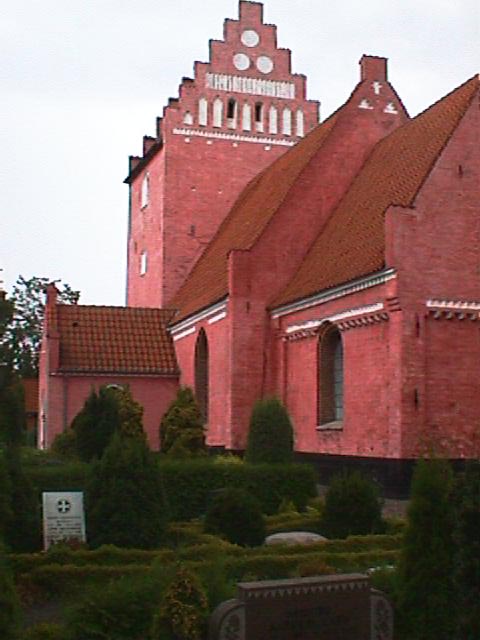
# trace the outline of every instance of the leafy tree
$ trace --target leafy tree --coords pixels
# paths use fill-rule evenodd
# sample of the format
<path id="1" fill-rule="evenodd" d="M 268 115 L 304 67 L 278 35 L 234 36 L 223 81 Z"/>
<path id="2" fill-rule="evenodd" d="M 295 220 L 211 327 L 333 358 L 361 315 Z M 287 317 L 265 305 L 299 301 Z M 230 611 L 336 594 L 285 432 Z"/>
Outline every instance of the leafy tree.
<path id="1" fill-rule="evenodd" d="M 14 306 L 13 316 L 7 326 L 2 340 L 4 347 L 8 352 L 9 362 L 16 371 L 24 377 L 33 377 L 38 375 L 38 362 L 45 306 L 44 293 L 50 280 L 43 277 L 36 277 L 26 278 L 19 276 L 10 297 L 10 303 Z M 74 291 L 67 283 L 59 288 L 58 302 L 65 304 L 77 304 L 80 295 L 78 291 Z"/>
<path id="2" fill-rule="evenodd" d="M 100 461 L 95 464 L 88 493 L 88 527 L 91 544 L 95 547 L 105 544 L 114 544 L 121 547 L 154 548 L 161 543 L 166 523 L 166 508 L 159 470 L 153 455 L 148 448 L 145 438 L 132 437 L 116 432 L 106 449 Z"/>
<path id="3" fill-rule="evenodd" d="M 201 455 L 206 454 L 205 436 L 202 416 L 192 390 L 188 387 L 179 388 L 177 396 L 166 412 L 162 419 L 160 429 L 160 443 L 162 452 L 181 457 Z"/>
<path id="4" fill-rule="evenodd" d="M 155 616 L 151 636 L 153 640 L 202 640 L 205 636 L 208 611 L 208 603 L 205 591 L 197 576 L 187 569 L 180 567 L 174 579 L 164 594 L 163 600 L 158 612 Z"/>
<path id="5" fill-rule="evenodd" d="M 19 601 L 14 586 L 11 572 L 7 564 L 3 547 L 0 540 L 0 637 L 4 640 L 15 640 L 19 637 L 18 633 L 19 625 Z"/>
<path id="6" fill-rule="evenodd" d="M 452 576 L 453 572 L 453 538 L 452 534 L 453 512 L 451 500 L 452 478 L 452 471 L 447 461 L 438 459 L 419 460 L 413 475 L 410 502 L 407 513 L 407 525 L 404 537 L 398 574 L 399 580 L 398 592 L 399 622 L 403 636 L 413 640 L 450 640 L 454 637 L 455 619 L 455 602 Z"/>
<path id="7" fill-rule="evenodd" d="M 292 461 L 294 440 L 292 424 L 287 411 L 278 398 L 274 397 L 269 397 L 256 402 L 252 411 L 246 453 L 246 461 L 254 464 L 271 463 L 288 463 Z"/>
<path id="8" fill-rule="evenodd" d="M 266 535 L 265 521 L 259 504 L 254 497 L 242 490 L 229 488 L 222 491 L 215 497 L 206 513 L 204 527 L 206 532 L 220 535 L 232 543 L 244 546 L 256 546 L 263 543 Z"/>
<path id="9" fill-rule="evenodd" d="M 456 592 L 458 597 L 459 624 L 458 637 L 464 640 L 474 640 L 480 638 L 480 461 L 472 461 L 467 464 L 465 472 L 457 483 L 455 493 L 455 522 L 454 531 L 455 553 L 454 576 Z"/>
<path id="10" fill-rule="evenodd" d="M 11 483 L 7 468 L 4 454 L 0 451 L 0 542 L 6 538 L 13 516 L 11 508 Z"/>

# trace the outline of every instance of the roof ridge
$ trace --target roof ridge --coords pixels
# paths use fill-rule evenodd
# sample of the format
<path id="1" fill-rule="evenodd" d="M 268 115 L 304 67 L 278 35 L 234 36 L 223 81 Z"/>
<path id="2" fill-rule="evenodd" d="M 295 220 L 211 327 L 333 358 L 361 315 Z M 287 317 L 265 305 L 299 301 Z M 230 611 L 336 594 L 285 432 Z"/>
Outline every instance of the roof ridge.
<path id="1" fill-rule="evenodd" d="M 380 269 L 384 263 L 384 233 L 383 218 L 385 210 L 392 205 L 411 206 L 469 107 L 480 85 L 479 76 L 474 76 L 379 141 L 368 155 L 362 167 L 318 236 L 288 285 L 269 304 L 270 309 L 289 303 Z M 348 239 L 354 232 L 365 242 L 361 247 L 348 246 Z M 354 267 L 345 266 L 347 253 L 349 262 L 354 263 L 352 256 L 357 259 Z M 341 237 L 337 236 L 345 227 L 349 231 Z M 371 238 L 364 236 L 368 225 Z M 419 136 L 423 145 L 417 146 Z M 415 153 L 416 148 L 421 148 L 421 153 Z M 325 245 L 321 256 L 320 246 Z M 370 252 L 366 255 L 367 244 Z"/>

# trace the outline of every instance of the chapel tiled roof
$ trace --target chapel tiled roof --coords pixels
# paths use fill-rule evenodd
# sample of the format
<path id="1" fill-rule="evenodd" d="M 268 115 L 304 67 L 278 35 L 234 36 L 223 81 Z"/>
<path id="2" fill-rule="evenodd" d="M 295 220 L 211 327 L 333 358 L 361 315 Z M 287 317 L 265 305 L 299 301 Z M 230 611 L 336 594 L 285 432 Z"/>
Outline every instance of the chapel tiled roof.
<path id="1" fill-rule="evenodd" d="M 57 318 L 60 337 L 60 372 L 99 373 L 170 375 L 178 375 L 178 368 L 172 341 L 167 329 L 168 324 L 173 314 L 172 310 L 165 309 L 72 305 L 57 305 Z"/>
<path id="2" fill-rule="evenodd" d="M 475 76 L 415 118 L 406 123 L 378 143 L 307 255 L 296 274 L 289 284 L 269 307 L 274 308 L 380 270 L 385 266 L 385 247 L 384 214 L 389 205 L 412 206 L 418 193 L 442 151 L 451 137 L 479 88 L 479 77 Z"/>
<path id="3" fill-rule="evenodd" d="M 196 264 L 185 282 L 170 304 L 179 310 L 174 323 L 220 300 L 228 294 L 228 282 L 227 261 L 228 253 L 234 249 L 246 250 L 252 247 L 285 198 L 301 172 L 308 164 L 313 155 L 319 150 L 337 120 L 339 110 L 300 141 L 285 154 L 281 156 L 247 185 L 223 222 L 209 245 Z"/>

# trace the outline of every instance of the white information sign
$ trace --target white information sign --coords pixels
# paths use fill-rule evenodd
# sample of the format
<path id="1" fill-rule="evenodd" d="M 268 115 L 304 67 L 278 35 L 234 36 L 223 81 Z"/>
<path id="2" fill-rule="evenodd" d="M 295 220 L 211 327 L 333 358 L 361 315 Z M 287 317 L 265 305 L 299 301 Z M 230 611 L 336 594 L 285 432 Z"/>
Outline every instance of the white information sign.
<path id="1" fill-rule="evenodd" d="M 43 492 L 42 496 L 43 510 L 44 549 L 47 550 L 50 545 L 65 540 L 75 539 L 82 542 L 86 542 L 85 520 L 83 502 L 83 492 Z"/>

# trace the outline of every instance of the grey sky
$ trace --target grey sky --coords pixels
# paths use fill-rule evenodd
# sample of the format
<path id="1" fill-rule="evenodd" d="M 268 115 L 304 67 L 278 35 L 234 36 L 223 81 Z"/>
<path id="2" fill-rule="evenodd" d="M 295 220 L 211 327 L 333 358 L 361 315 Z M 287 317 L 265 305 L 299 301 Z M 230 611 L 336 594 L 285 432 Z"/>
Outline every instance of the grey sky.
<path id="1" fill-rule="evenodd" d="M 0 8 L 0 137 L 2 157 L 0 176 L 0 262 L 7 291 L 19 275 L 59 278 L 80 290 L 83 304 L 124 304 L 127 188 L 122 182 L 126 175 L 128 155 L 140 154 L 142 135 L 153 134 L 155 122 L 169 96 L 176 96 L 181 77 L 192 75 L 193 60 L 208 60 L 208 39 L 222 37 L 223 18 L 237 18 L 238 0 L 178 0 L 174 1 L 149 0 L 15 0 Z M 264 21 L 277 24 L 279 45 L 293 49 L 293 71 L 308 75 L 308 97 L 322 101 L 322 120 L 344 101 L 358 80 L 358 59 L 365 53 L 389 57 L 389 77 L 411 115 L 415 115 L 480 71 L 480 3 L 476 0 L 347 0 L 336 2 L 313 0 L 265 0 Z"/>

